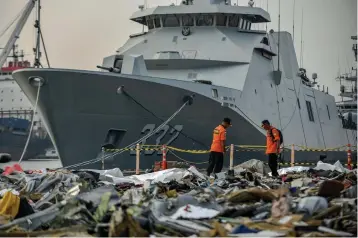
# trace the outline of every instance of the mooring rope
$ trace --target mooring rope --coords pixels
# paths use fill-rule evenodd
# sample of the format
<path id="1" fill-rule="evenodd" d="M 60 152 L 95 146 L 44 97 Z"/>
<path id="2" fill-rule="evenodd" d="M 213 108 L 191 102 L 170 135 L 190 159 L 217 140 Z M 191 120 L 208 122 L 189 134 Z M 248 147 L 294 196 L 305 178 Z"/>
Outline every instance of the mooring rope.
<path id="1" fill-rule="evenodd" d="M 30 128 L 26 143 L 19 161 L 18 163 L 20 164 L 21 163 L 26 152 L 28 147 L 32 132 L 34 124 L 35 118 L 36 113 L 39 99 L 40 91 L 41 87 L 40 83 L 38 86 L 36 98 L 35 104 L 33 110 L 33 114 Z"/>

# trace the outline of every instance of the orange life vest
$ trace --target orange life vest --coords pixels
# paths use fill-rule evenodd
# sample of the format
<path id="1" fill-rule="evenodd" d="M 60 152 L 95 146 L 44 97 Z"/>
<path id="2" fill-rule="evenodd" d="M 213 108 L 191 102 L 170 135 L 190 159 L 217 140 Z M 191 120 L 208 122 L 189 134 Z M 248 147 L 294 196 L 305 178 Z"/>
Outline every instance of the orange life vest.
<path id="1" fill-rule="evenodd" d="M 220 125 L 216 127 L 213 132 L 213 139 L 210 152 L 211 151 L 216 152 L 224 152 L 225 150 L 222 145 L 222 141 L 225 141 L 226 139 L 226 129 L 221 125 Z"/>
<path id="2" fill-rule="evenodd" d="M 277 129 L 271 126 L 271 128 L 267 131 L 266 140 L 266 154 L 276 153 L 280 153 L 279 152 L 277 148 L 277 143 L 279 143 L 280 138 L 279 133 Z"/>

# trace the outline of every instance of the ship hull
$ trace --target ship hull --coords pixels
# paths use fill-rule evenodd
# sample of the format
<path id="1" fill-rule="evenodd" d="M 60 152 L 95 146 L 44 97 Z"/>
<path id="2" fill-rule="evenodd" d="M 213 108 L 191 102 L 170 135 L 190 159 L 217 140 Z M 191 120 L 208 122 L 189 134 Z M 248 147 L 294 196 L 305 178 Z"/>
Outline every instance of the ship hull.
<path id="1" fill-rule="evenodd" d="M 92 160 L 100 155 L 101 147 L 108 142 L 106 138 L 110 129 L 118 130 L 119 141 L 115 148 L 121 148 L 130 144 L 152 131 L 182 106 L 184 97 L 195 95 L 192 105 L 188 105 L 174 118 L 170 121 L 169 125 L 143 142 L 147 145 L 167 145 L 187 150 L 208 150 L 211 143 L 213 129 L 221 122 L 224 117 L 232 118 L 233 126 L 227 130 L 227 144 L 261 146 L 265 144 L 265 133 L 250 123 L 247 118 L 231 108 L 222 106 L 220 102 L 200 93 L 207 91 L 210 85 L 196 84 L 189 82 L 182 82 L 176 86 L 175 80 L 134 77 L 130 75 L 123 75 L 107 73 L 69 70 L 36 70 L 32 69 L 16 71 L 13 76 L 33 104 L 36 97 L 36 88 L 29 84 L 29 77 L 37 76 L 45 79 L 45 84 L 40 90 L 39 108 L 52 140 L 60 156 L 63 166 L 71 165 Z M 128 151 L 105 159 L 105 168 L 119 167 L 123 169 L 134 169 L 136 161 L 135 156 L 135 151 Z M 168 153 L 167 160 L 183 160 L 200 167 L 205 167 L 209 156 L 205 154 L 173 151 L 176 155 Z M 263 150 L 234 152 L 234 165 L 253 158 L 266 161 L 267 157 Z M 151 168 L 155 162 L 161 160 L 161 151 L 141 151 L 140 165 L 141 169 Z M 308 162 L 317 163 L 320 152 L 302 152 L 295 154 L 296 162 Z M 346 160 L 346 152 L 330 152 L 327 160 Z M 92 168 L 102 168 L 102 162 L 98 161 L 81 167 Z M 119 86 L 124 86 L 125 93 L 116 93 Z M 225 161 L 225 165 L 229 165 L 228 152 Z M 289 159 L 289 151 L 284 156 Z"/>

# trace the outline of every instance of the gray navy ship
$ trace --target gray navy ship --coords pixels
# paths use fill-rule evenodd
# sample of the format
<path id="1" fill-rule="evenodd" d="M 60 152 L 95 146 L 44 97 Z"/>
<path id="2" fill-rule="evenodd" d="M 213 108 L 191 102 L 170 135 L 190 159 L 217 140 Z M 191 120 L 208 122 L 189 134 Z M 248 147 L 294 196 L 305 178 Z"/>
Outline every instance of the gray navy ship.
<path id="1" fill-rule="evenodd" d="M 347 161 L 345 144 L 356 145 L 356 124 L 343 123 L 338 113 L 334 97 L 327 92 L 317 89 L 316 74 L 310 79 L 306 74 L 306 70 L 299 67 L 291 35 L 287 32 L 262 31 L 256 25 L 270 22 L 270 14 L 261 8 L 232 5 L 230 0 L 186 0 L 179 5 L 161 6 L 147 9 L 143 7 L 132 15 L 131 20 L 148 28 L 148 30 L 130 36 L 127 42 L 112 55 L 104 58 L 100 71 L 89 71 L 69 69 L 25 69 L 14 71 L 13 76 L 31 102 L 35 103 L 39 84 L 39 111 L 64 166 L 85 162 L 101 156 L 101 148 L 121 148 L 152 132 L 182 106 L 185 100 L 191 100 L 175 117 L 152 136 L 140 142 L 145 145 L 167 145 L 188 150 L 209 150 L 211 142 L 213 129 L 226 117 L 232 118 L 233 126 L 227 131 L 227 142 L 237 145 L 265 145 L 265 132 L 260 126 L 262 120 L 267 119 L 283 133 L 285 147 L 292 144 L 306 148 L 326 149 L 337 148 L 338 152 L 326 152 L 328 159 Z M 135 151 L 126 151 L 105 161 L 105 166 L 126 169 L 135 169 Z M 196 163 L 208 161 L 208 154 L 177 152 L 166 155 L 168 160 L 184 159 Z M 144 150 L 141 154 L 140 168 L 151 168 L 155 161 L 161 161 L 162 151 Z M 253 158 L 267 160 L 264 151 L 235 152 L 235 164 Z M 319 152 L 295 152 L 296 161 L 318 161 Z M 101 160 L 82 167 L 101 168 Z"/>

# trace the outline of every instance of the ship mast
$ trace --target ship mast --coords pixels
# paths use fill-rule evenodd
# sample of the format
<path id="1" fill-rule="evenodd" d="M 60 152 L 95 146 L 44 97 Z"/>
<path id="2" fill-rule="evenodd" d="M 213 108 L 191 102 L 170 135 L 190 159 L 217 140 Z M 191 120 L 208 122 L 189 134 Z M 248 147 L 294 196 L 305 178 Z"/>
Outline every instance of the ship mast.
<path id="1" fill-rule="evenodd" d="M 33 50 L 34 50 L 35 57 L 34 62 L 34 67 L 39 68 L 39 67 L 43 67 L 40 60 L 42 54 L 41 51 L 41 46 L 40 44 L 42 43 L 43 48 L 45 52 L 45 55 L 48 67 L 50 68 L 50 65 L 46 49 L 41 28 L 40 14 L 41 10 L 41 0 L 37 0 L 37 18 L 35 21 L 34 27 L 37 29 L 36 46 Z"/>

